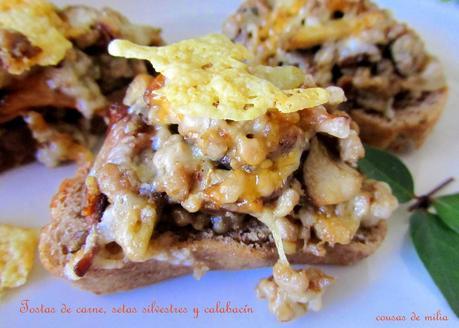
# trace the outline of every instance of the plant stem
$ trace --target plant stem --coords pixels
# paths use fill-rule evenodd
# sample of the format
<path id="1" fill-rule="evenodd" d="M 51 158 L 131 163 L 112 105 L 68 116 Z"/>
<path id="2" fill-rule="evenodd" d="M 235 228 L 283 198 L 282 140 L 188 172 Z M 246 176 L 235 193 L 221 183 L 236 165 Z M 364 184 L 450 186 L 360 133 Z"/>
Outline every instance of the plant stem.
<path id="1" fill-rule="evenodd" d="M 418 209 L 426 209 L 430 207 L 432 202 L 432 196 L 433 196 L 442 189 L 444 188 L 455 180 L 452 176 L 426 194 L 421 196 L 416 196 L 417 201 L 412 205 L 408 208 L 408 211 L 412 211 Z"/>
<path id="2" fill-rule="evenodd" d="M 442 189 L 444 188 L 455 180 L 453 177 L 450 177 L 435 188 L 427 194 L 425 195 L 429 197 L 430 197 L 437 193 L 438 192 Z"/>

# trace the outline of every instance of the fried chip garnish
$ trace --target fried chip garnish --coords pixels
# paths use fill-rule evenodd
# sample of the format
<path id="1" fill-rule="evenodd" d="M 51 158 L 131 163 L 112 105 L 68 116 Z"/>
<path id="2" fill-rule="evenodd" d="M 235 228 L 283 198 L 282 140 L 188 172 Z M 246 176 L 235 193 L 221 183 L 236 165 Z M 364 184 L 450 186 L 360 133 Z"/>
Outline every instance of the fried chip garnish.
<path id="1" fill-rule="evenodd" d="M 0 0 L 0 28 L 10 31 L 18 32 L 27 39 L 36 50 L 32 56 L 18 56 L 14 54 L 5 65 L 9 73 L 14 74 L 20 74 L 28 70 L 35 65 L 47 66 L 56 64 L 63 59 L 68 49 L 72 47 L 72 43 L 65 38 L 65 24 L 58 16 L 53 5 L 45 0 Z"/>
<path id="2" fill-rule="evenodd" d="M 264 114 L 271 109 L 276 109 L 285 113 L 293 112 L 308 108 L 312 108 L 326 103 L 329 98 L 328 92 L 321 88 L 294 88 L 282 91 L 276 84 L 283 87 L 285 83 L 275 83 L 277 75 L 284 79 L 287 72 L 294 73 L 293 84 L 298 84 L 298 70 L 290 68 L 263 70 L 259 67 L 254 70 L 255 74 L 251 72 L 251 68 L 243 61 L 250 58 L 248 50 L 242 46 L 232 43 L 226 36 L 218 34 L 212 34 L 204 37 L 182 41 L 168 46 L 158 47 L 149 47 L 137 45 L 125 40 L 115 40 L 110 43 L 108 52 L 112 55 L 128 58 L 144 59 L 150 61 L 155 69 L 166 77 L 166 84 L 161 88 L 154 91 L 157 96 L 165 98 L 170 105 L 172 110 L 187 115 L 239 121 L 251 120 Z M 291 86 L 292 81 L 286 83 Z"/>
<path id="3" fill-rule="evenodd" d="M 38 233 L 36 229 L 23 228 L 2 224 L 0 226 L 0 293 L 6 288 L 11 288 L 18 287 L 25 284 L 34 262 L 36 249 L 38 241 Z"/>

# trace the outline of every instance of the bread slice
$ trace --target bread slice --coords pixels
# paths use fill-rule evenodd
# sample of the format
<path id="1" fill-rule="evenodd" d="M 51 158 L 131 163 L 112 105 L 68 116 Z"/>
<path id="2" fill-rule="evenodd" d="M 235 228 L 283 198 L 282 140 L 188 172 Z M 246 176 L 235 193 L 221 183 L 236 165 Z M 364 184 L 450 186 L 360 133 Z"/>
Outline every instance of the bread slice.
<path id="1" fill-rule="evenodd" d="M 391 119 L 387 119 L 379 114 L 375 114 L 361 109 L 351 110 L 350 115 L 359 126 L 360 130 L 360 136 L 364 142 L 379 148 L 388 149 L 395 152 L 402 153 L 411 151 L 421 147 L 437 122 L 441 115 L 446 104 L 448 91 L 447 88 L 429 93 L 427 97 L 417 104 L 395 112 L 395 116 Z"/>
<path id="2" fill-rule="evenodd" d="M 257 220 L 253 219 L 243 231 L 234 231 L 221 235 L 217 235 L 211 230 L 206 230 L 199 232 L 191 230 L 176 232 L 162 232 L 171 234 L 175 240 L 174 244 L 180 249 L 189 250 L 199 263 L 211 270 L 238 270 L 269 266 L 273 265 L 278 258 L 274 243 L 268 229 Z M 88 170 L 81 169 L 75 178 L 64 181 L 51 203 L 52 222 L 42 229 L 39 246 L 39 252 L 41 261 L 47 270 L 59 277 L 64 277 L 64 269 L 67 259 L 67 253 L 73 249 L 72 243 L 77 243 L 84 240 L 91 226 L 81 215 L 85 196 L 84 180 Z M 113 269 L 103 269 L 91 267 L 87 273 L 81 279 L 74 282 L 80 288 L 99 294 L 104 294 L 127 290 L 151 284 L 175 277 L 192 273 L 194 269 L 190 266 L 176 265 L 156 260 L 149 260 L 145 262 L 126 262 L 121 268 Z M 316 256 L 310 253 L 300 252 L 288 257 L 292 263 L 303 264 L 325 264 L 348 265 L 363 259 L 372 254 L 379 246 L 385 237 L 387 229 L 385 221 L 381 221 L 376 225 L 370 228 L 360 228 L 352 242 L 347 245 L 326 246 L 326 256 Z"/>

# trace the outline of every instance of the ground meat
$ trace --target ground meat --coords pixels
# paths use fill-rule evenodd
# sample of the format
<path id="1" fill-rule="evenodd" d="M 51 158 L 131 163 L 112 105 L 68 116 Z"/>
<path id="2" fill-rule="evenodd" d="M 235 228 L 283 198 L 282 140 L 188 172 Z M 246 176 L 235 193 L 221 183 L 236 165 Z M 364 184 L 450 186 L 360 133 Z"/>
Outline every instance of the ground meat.
<path id="1" fill-rule="evenodd" d="M 88 203 L 85 207 L 82 213 L 86 218 L 86 219 L 94 224 L 98 223 L 101 219 L 104 212 L 108 205 L 108 200 L 105 195 L 101 193 L 96 193 L 98 194 L 94 195 L 89 194 L 87 198 L 88 198 Z"/>
<path id="2" fill-rule="evenodd" d="M 100 77 L 100 70 L 94 64 L 91 58 L 84 53 L 78 50 L 70 50 L 67 54 L 63 62 L 57 68 L 49 68 L 48 72 L 49 76 L 48 84 L 51 89 L 57 90 L 70 97 L 77 100 L 76 105 L 77 109 L 87 118 L 91 118 L 99 111 L 107 106 L 107 101 L 95 80 Z"/>
<path id="3" fill-rule="evenodd" d="M 81 49 L 85 49 L 93 46 L 105 48 L 110 40 L 117 38 L 121 38 L 130 40 L 135 43 L 145 45 L 158 45 L 162 43 L 160 36 L 160 30 L 152 27 L 132 24 L 121 14 L 109 8 L 97 9 L 85 6 L 71 6 L 61 9 L 59 14 L 63 20 L 70 24 L 73 30 L 71 40 L 76 43 L 77 47 Z"/>
<path id="4" fill-rule="evenodd" d="M 116 38 L 127 39 L 135 43 L 145 45 L 159 45 L 163 43 L 160 37 L 160 30 L 152 27 L 136 25 L 131 23 L 123 16 L 119 13 L 109 8 L 97 9 L 84 6 L 70 6 L 63 9 L 59 13 L 63 20 L 69 23 L 73 31 L 70 38 L 76 45 L 80 49 L 89 55 L 98 69 L 99 76 L 95 78 L 103 94 L 107 94 L 119 88 L 127 85 L 136 75 L 147 71 L 147 67 L 144 61 L 115 58 L 107 54 L 106 49 L 110 41 Z"/>
<path id="5" fill-rule="evenodd" d="M 196 169 L 196 165 L 190 149 L 179 135 L 173 135 L 155 152 L 153 159 L 153 167 L 156 173 L 156 181 L 155 186 L 158 191 L 167 193 L 169 197 L 175 200 L 180 201 L 184 200 L 188 195 L 191 188 L 192 178 L 192 172 Z"/>
<path id="6" fill-rule="evenodd" d="M 226 211 L 224 213 L 217 215 L 212 215 L 210 218 L 212 225 L 212 229 L 218 234 L 222 234 L 226 233 L 230 231 L 240 230 L 242 228 L 244 219 L 244 215 L 243 215 Z"/>
<path id="7" fill-rule="evenodd" d="M 70 134 L 61 132 L 46 123 L 46 122 L 39 113 L 32 111 L 24 115 L 24 119 L 28 126 L 32 132 L 33 137 L 37 142 L 37 147 L 36 158 L 42 163 L 50 167 L 54 167 L 63 162 L 73 161 L 77 161 L 82 164 L 89 163 L 92 159 L 92 155 L 91 151 L 79 142 Z"/>
<path id="8" fill-rule="evenodd" d="M 147 73 L 147 67 L 144 62 L 137 60 L 130 60 L 122 58 L 116 58 L 107 54 L 103 54 L 95 58 L 96 64 L 99 68 L 100 76 L 96 79 L 103 94 L 108 94 L 116 90 L 124 87 L 138 74 Z"/>

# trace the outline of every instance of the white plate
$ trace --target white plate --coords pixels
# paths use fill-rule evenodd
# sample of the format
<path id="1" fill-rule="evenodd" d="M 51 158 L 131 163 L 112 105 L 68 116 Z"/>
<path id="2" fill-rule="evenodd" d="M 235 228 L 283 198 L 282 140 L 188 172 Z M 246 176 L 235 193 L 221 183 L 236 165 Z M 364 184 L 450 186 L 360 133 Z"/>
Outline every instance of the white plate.
<path id="1" fill-rule="evenodd" d="M 128 326 L 172 327 L 185 325 L 230 327 L 237 326 L 273 326 L 278 324 L 269 312 L 265 303 L 256 299 L 254 288 L 259 279 L 271 274 L 270 268 L 238 272 L 214 272 L 206 274 L 200 281 L 184 277 L 128 292 L 107 296 L 97 296 L 73 288 L 67 282 L 50 276 L 37 262 L 29 283 L 22 288 L 10 292 L 0 306 L 0 327 L 90 327 L 94 325 L 115 327 Z M 458 321 L 417 257 L 408 235 L 408 213 L 402 209 L 390 220 L 388 237 L 379 251 L 373 256 L 349 268 L 324 267 L 325 271 L 337 277 L 337 283 L 329 289 L 324 298 L 324 309 L 318 313 L 311 313 L 287 326 L 333 327 L 382 326 L 404 323 L 381 323 L 375 319 L 380 315 L 406 315 L 407 323 L 417 327 L 424 326 L 458 327 Z M 459 58 L 459 9 L 454 5 L 428 0 L 391 1 L 378 1 L 394 11 L 398 17 L 408 22 L 423 35 L 432 51 L 439 56 L 446 68 L 451 89 L 448 108 L 426 145 L 418 152 L 404 158 L 414 174 L 418 192 L 425 192 L 448 176 L 459 176 L 459 68 L 456 64 Z M 185 0 L 127 1 L 88 0 L 76 2 L 99 6 L 110 6 L 121 11 L 132 20 L 163 27 L 165 39 L 169 42 L 220 30 L 221 23 L 238 5 L 239 1 Z M 39 227 L 47 223 L 49 218 L 48 207 L 49 201 L 62 179 L 73 174 L 74 166 L 49 170 L 36 163 L 0 175 L 0 222 Z M 142 308 L 153 302 L 165 306 L 171 304 L 191 309 L 213 306 L 219 301 L 239 306 L 247 305 L 253 308 L 254 314 L 200 314 L 198 319 L 193 319 L 193 314 L 111 314 L 112 307 L 126 306 Z M 55 306 L 57 314 L 20 314 L 21 301 L 27 298 L 33 306 Z M 74 309 L 81 306 L 105 307 L 108 314 L 59 314 L 63 303 Z M 438 310 L 450 319 L 445 322 L 409 322 L 412 311 L 420 315 L 433 314 Z M 455 183 L 446 191 L 459 191 L 459 183 Z M 57 4 L 68 4 L 76 1 L 62 0 Z"/>

